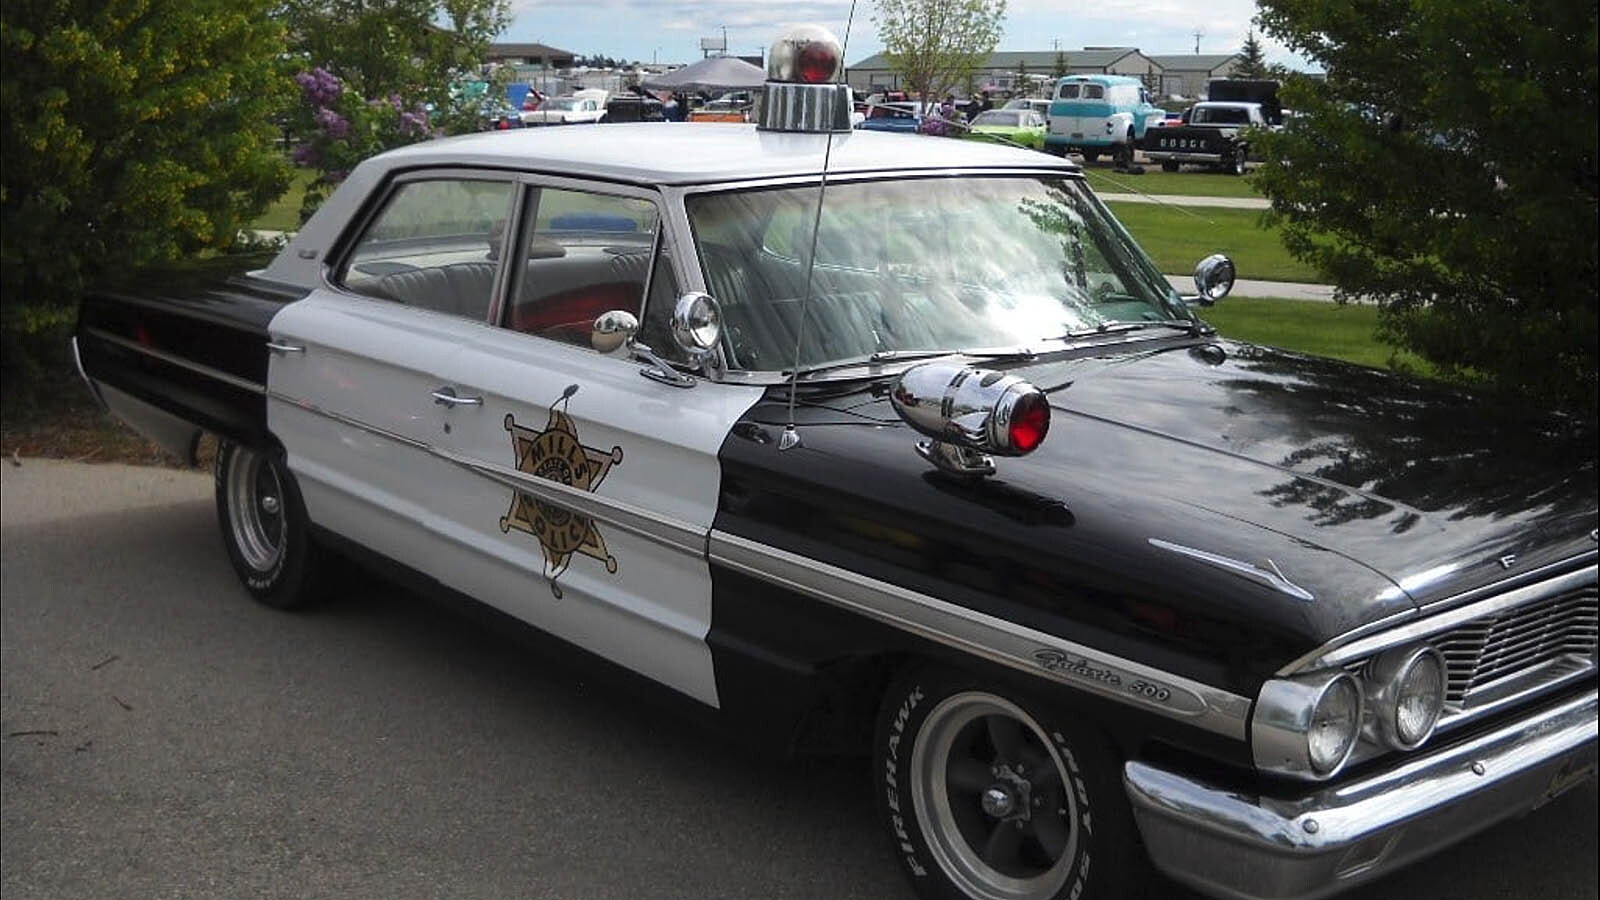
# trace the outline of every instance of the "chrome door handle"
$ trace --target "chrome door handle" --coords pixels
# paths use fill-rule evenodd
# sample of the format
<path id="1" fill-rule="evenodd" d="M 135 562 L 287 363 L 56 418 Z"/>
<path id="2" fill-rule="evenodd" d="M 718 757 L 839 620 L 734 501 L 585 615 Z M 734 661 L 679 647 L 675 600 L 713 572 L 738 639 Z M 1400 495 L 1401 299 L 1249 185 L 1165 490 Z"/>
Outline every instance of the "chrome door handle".
<path id="1" fill-rule="evenodd" d="M 304 353 L 306 350 L 305 346 L 280 343 L 269 340 L 266 345 L 269 351 L 282 355 L 293 353 Z"/>
<path id="2" fill-rule="evenodd" d="M 453 387 L 443 386 L 431 392 L 434 402 L 452 408 L 463 405 L 470 406 L 476 406 L 484 404 L 482 397 L 471 397 L 459 396 Z"/>

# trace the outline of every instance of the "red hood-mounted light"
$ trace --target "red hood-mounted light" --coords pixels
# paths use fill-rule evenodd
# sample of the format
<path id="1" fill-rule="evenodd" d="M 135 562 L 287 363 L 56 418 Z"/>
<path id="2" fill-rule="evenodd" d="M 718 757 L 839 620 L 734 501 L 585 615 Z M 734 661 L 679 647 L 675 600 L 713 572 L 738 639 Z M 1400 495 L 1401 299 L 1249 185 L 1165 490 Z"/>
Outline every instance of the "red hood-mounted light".
<path id="1" fill-rule="evenodd" d="M 911 427 L 933 440 L 918 443 L 917 451 L 943 472 L 964 477 L 993 475 L 996 467 L 990 455 L 1020 457 L 1037 449 L 1048 433 L 1051 415 L 1048 399 L 1038 388 L 1017 376 L 951 363 L 929 363 L 913 367 L 900 376 L 890 396 L 892 407 Z"/>
<path id="2" fill-rule="evenodd" d="M 756 122 L 762 130 L 794 132 L 849 132 L 852 97 L 848 86 L 836 82 L 842 71 L 842 45 L 828 29 L 815 25 L 800 25 L 789 29 L 771 45 L 768 57 L 768 79 L 756 108 Z"/>

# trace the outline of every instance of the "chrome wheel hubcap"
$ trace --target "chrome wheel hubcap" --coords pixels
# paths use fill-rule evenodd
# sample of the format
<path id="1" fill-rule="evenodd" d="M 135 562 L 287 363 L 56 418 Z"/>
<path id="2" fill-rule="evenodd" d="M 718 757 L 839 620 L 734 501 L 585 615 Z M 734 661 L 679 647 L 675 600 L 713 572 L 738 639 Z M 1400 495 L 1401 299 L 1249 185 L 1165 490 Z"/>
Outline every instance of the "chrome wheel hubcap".
<path id="1" fill-rule="evenodd" d="M 256 571 L 267 572 L 276 566 L 282 557 L 286 524 L 282 512 L 282 486 L 276 470 L 265 456 L 249 450 L 235 449 L 227 471 L 225 484 L 230 532 L 241 555 L 248 566 Z"/>
<path id="2" fill-rule="evenodd" d="M 1056 896 L 1066 883 L 1078 851 L 1077 799 L 1067 780 L 1067 770 L 1057 749 L 1041 727 L 1020 707 L 996 695 L 972 692 L 949 697 L 930 710 L 911 755 L 911 792 L 918 822 L 937 864 L 964 894 L 983 900 L 1040 900 Z"/>

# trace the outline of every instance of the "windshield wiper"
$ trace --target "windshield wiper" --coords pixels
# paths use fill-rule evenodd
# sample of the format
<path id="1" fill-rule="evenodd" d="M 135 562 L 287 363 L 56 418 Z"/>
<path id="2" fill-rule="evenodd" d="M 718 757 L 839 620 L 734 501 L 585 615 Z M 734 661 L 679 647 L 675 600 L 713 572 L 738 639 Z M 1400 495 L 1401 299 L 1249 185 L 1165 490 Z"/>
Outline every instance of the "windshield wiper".
<path id="1" fill-rule="evenodd" d="M 895 350 L 879 350 L 871 354 L 812 367 L 799 369 L 799 377 L 806 378 L 846 369 L 869 367 L 877 364 L 917 360 L 956 355 L 961 351 L 943 350 L 923 350 L 917 351 Z"/>
<path id="2" fill-rule="evenodd" d="M 1109 334 L 1121 334 L 1156 327 L 1180 330 L 1196 337 L 1215 333 L 1215 329 L 1200 320 L 1170 319 L 1162 320 L 1112 320 L 1101 322 L 1091 328 L 1069 332 L 1057 339 L 1064 340 L 1073 340 L 1089 338 Z"/>

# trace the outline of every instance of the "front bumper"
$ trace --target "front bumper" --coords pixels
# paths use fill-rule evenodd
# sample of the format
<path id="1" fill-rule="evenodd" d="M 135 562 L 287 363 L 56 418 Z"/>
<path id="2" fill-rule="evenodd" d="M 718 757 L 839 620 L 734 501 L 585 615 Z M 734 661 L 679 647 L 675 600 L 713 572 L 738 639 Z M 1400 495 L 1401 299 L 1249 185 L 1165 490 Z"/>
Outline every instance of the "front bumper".
<path id="1" fill-rule="evenodd" d="M 1216 897 L 1303 900 L 1322 897 L 1385 874 L 1503 820 L 1536 809 L 1561 792 L 1595 775 L 1597 758 L 1597 691 L 1582 694 L 1468 741 L 1405 760 L 1404 764 L 1291 799 L 1268 798 L 1221 788 L 1137 761 L 1125 765 L 1124 782 L 1151 861 L 1168 876 Z"/>

